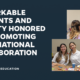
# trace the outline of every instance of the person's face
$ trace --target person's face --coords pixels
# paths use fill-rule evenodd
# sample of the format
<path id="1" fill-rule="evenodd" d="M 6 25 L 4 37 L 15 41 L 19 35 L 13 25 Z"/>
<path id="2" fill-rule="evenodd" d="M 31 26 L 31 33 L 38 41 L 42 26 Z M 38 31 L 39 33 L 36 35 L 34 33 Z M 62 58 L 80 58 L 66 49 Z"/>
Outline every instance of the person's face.
<path id="1" fill-rule="evenodd" d="M 70 45 L 70 49 L 74 50 L 76 47 L 76 45 L 72 43 Z"/>
<path id="2" fill-rule="evenodd" d="M 66 46 L 64 45 L 61 46 L 61 50 L 64 54 L 66 51 Z"/>

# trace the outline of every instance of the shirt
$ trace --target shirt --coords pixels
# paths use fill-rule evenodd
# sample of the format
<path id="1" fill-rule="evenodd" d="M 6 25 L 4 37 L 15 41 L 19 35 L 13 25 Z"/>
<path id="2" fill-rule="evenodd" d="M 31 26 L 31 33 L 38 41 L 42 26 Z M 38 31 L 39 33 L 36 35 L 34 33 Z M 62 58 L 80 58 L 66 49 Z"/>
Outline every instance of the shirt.
<path id="1" fill-rule="evenodd" d="M 66 63 L 65 62 L 65 57 L 66 56 L 62 55 L 62 58 L 60 62 L 58 63 L 61 64 L 67 65 L 69 62 L 69 55 L 67 54 L 68 55 L 68 59 Z M 58 52 L 54 55 L 54 59 L 53 57 L 52 62 L 57 63 L 56 60 L 56 59 L 58 56 L 59 52 Z"/>
<path id="2" fill-rule="evenodd" d="M 70 59 L 71 63 L 75 63 L 76 67 L 78 65 L 80 65 L 80 51 L 76 50 L 76 52 L 75 53 L 71 53 Z"/>

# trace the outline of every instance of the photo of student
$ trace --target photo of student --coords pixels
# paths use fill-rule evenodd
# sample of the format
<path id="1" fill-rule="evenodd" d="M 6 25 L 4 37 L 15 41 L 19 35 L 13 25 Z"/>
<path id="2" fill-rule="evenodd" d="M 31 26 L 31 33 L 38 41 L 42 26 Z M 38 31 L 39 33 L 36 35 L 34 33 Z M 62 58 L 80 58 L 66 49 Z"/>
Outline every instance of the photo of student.
<path id="1" fill-rule="evenodd" d="M 52 39 L 52 56 L 50 57 L 52 57 L 51 61 L 52 65 L 51 64 L 52 68 L 52 71 L 80 71 L 80 40 L 78 39 Z"/>
<path id="2" fill-rule="evenodd" d="M 73 20 L 71 24 L 71 30 L 68 34 L 67 32 L 67 39 L 80 39 L 80 22 L 77 20 Z"/>
<path id="3" fill-rule="evenodd" d="M 56 53 L 53 59 L 52 60 L 53 64 L 51 65 L 59 65 L 57 64 L 61 65 L 59 64 L 67 65 L 69 62 L 69 56 L 67 51 L 67 47 L 66 44 L 62 43 L 60 46 L 60 51 Z"/>
<path id="4" fill-rule="evenodd" d="M 71 42 L 70 41 L 69 46 L 71 50 L 69 54 L 70 55 L 70 59 L 71 63 L 75 63 L 76 67 L 78 65 L 80 65 L 80 50 L 79 52 L 76 48 L 76 44 L 74 42 Z"/>
<path id="5" fill-rule="evenodd" d="M 80 39 L 80 17 L 79 19 L 80 15 L 80 10 L 67 10 L 67 37 L 66 35 L 67 39 Z"/>

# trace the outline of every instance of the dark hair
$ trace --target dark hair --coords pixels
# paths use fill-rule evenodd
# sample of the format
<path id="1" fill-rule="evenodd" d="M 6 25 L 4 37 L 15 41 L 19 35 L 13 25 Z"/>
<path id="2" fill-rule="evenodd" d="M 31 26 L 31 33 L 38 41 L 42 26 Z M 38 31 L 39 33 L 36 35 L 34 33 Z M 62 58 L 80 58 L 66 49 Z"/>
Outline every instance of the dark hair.
<path id="1" fill-rule="evenodd" d="M 79 31 L 80 22 L 77 20 L 73 20 L 71 25 L 71 29 L 72 28 L 76 27 L 76 30 Z"/>
<path id="2" fill-rule="evenodd" d="M 60 43 L 60 50 L 57 58 L 56 59 L 57 62 L 60 62 L 62 58 L 61 59 L 62 54 L 61 47 L 63 44 L 66 48 L 65 57 L 65 61 L 66 63 L 68 58 L 67 53 L 67 48 L 66 44 L 62 43 L 61 45 Z"/>
<path id="3" fill-rule="evenodd" d="M 71 43 L 74 43 L 72 44 L 77 45 L 73 42 L 70 42 L 69 45 L 69 47 Z"/>

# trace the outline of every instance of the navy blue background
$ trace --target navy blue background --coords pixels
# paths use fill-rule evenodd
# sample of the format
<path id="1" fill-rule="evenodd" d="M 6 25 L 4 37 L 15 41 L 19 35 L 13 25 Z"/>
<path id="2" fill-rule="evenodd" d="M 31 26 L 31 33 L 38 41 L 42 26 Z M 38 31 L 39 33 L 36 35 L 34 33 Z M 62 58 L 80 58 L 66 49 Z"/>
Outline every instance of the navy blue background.
<path id="1" fill-rule="evenodd" d="M 15 66 L 20 68 L 20 70 L 18 71 L 0 71 L 0 79 L 3 80 L 7 80 L 5 79 L 12 80 L 45 80 L 62 79 L 75 79 L 75 77 L 78 77 L 80 73 L 78 72 L 52 72 L 51 69 L 51 61 L 52 45 L 52 39 L 66 39 L 66 35 L 67 31 L 66 32 L 67 20 L 67 9 L 80 9 L 80 2 L 74 0 L 70 1 L 60 0 L 51 0 L 53 1 L 47 0 L 28 0 L 23 1 L 25 0 L 4 0 L 6 1 L 2 0 L 4 1 L 0 1 L 0 9 L 17 9 L 21 10 L 22 9 L 26 9 L 26 17 L 31 17 L 33 21 L 32 22 L 30 25 L 44 25 L 46 27 L 46 31 L 44 32 L 35 32 L 37 36 L 37 39 L 33 41 L 36 47 L 34 48 L 38 50 L 38 54 L 37 57 L 33 56 L 26 57 L 22 56 L 20 57 L 16 56 L 16 57 L 11 56 L 13 57 L 4 56 L 0 57 L 0 66 L 5 67 L 15 67 Z M 0 28 L 0 33 L 1 35 L 2 31 Z M 8 33 L 7 30 L 6 33 Z M 15 51 L 15 48 L 14 49 Z"/>

